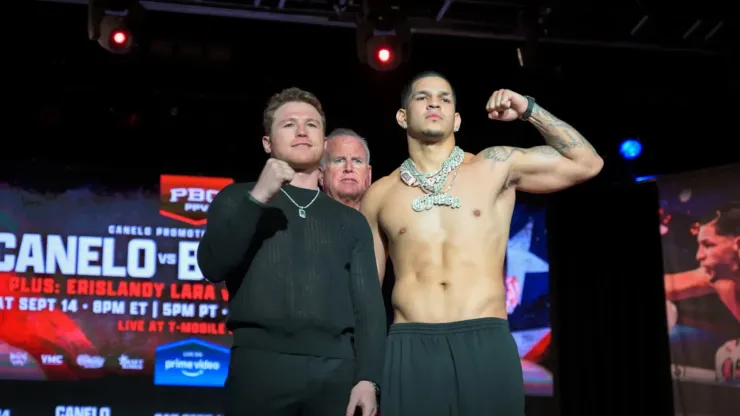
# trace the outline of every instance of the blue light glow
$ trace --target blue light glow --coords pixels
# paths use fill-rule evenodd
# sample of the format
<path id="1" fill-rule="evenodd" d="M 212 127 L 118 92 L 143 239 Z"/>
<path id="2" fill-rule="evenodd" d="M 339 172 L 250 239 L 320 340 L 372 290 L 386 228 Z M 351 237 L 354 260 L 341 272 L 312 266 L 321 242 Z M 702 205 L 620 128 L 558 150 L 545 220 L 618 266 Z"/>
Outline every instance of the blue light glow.
<path id="1" fill-rule="evenodd" d="M 635 159 L 641 155 L 642 149 L 642 144 L 638 140 L 634 139 L 627 139 L 621 143 L 619 150 L 621 155 L 627 160 L 631 160 Z"/>

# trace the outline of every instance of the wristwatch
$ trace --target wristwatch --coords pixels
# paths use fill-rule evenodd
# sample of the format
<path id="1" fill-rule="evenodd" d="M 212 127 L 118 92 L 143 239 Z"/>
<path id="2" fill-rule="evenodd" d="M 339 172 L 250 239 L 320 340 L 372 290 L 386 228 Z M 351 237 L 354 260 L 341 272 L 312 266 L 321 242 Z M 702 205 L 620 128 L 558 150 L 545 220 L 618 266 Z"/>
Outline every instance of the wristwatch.
<path id="1" fill-rule="evenodd" d="M 535 100 L 533 97 L 529 96 L 524 96 L 528 99 L 528 104 L 526 109 L 524 113 L 518 118 L 523 121 L 527 121 L 530 117 L 532 113 L 534 105 L 535 105 Z"/>
<path id="2" fill-rule="evenodd" d="M 378 395 L 380 394 L 380 389 L 377 383 L 373 382 L 371 382 L 374 388 L 375 394 Z"/>

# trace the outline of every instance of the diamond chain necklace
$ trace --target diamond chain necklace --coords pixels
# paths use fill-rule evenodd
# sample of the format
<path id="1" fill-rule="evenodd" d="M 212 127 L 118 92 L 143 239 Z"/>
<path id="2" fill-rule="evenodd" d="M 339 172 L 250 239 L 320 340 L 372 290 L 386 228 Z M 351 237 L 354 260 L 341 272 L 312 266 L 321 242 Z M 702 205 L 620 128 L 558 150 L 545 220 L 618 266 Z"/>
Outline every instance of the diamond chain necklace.
<path id="1" fill-rule="evenodd" d="M 400 168 L 400 173 L 401 179 L 406 185 L 414 187 L 418 186 L 426 194 L 412 201 L 412 209 L 417 212 L 428 210 L 435 206 L 448 206 L 454 209 L 461 206 L 459 197 L 453 197 L 447 194 L 454 183 L 457 175 L 457 169 L 461 164 L 464 159 L 464 152 L 456 145 L 448 158 L 444 161 L 438 170 L 432 173 L 424 173 L 418 170 L 418 169 L 410 158 L 403 162 Z M 455 173 L 452 182 L 444 192 L 440 192 L 441 188 L 448 181 L 449 174 L 454 171 Z"/>

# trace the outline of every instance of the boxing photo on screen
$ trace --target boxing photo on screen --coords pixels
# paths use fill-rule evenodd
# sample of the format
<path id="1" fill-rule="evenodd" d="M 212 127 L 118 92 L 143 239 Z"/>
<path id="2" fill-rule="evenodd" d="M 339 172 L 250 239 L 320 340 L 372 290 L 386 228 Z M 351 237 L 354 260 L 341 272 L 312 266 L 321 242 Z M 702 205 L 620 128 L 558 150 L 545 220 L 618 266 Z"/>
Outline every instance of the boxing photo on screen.
<path id="1" fill-rule="evenodd" d="M 740 164 L 668 176 L 658 180 L 661 203 L 659 228 L 662 240 L 665 277 L 666 305 L 673 378 L 682 383 L 700 383 L 728 387 L 740 387 L 740 252 Z"/>

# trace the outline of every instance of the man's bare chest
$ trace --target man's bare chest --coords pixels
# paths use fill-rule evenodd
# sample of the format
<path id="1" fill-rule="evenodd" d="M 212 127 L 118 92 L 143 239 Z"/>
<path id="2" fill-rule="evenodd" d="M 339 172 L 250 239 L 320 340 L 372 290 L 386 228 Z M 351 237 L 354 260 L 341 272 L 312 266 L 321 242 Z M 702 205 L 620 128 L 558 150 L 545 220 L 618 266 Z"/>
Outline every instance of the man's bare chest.
<path id="1" fill-rule="evenodd" d="M 424 204 L 423 209 L 419 209 L 419 199 L 427 195 L 417 187 L 410 187 L 399 183 L 387 196 L 385 203 L 379 213 L 379 220 L 382 230 L 389 239 L 395 241 L 402 238 L 427 239 L 431 241 L 447 240 L 454 239 L 458 236 L 469 236 L 486 229 L 492 224 L 498 215 L 496 207 L 497 199 L 493 192 L 485 186 L 465 185 L 461 184 L 457 188 L 451 187 L 447 194 L 451 197 L 457 199 L 457 205 L 452 205 L 444 203 L 434 204 Z"/>

